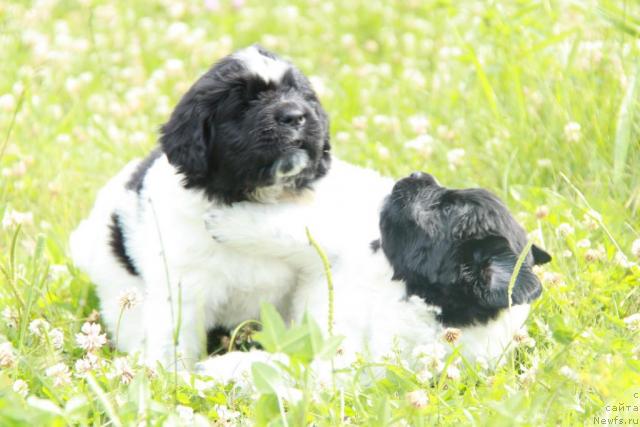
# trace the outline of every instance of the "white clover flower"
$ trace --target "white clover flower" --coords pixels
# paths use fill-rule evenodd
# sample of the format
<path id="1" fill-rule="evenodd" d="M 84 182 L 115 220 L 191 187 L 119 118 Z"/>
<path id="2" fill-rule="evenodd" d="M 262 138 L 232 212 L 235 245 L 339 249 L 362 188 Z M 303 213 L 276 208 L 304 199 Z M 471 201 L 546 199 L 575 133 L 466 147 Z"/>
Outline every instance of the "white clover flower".
<path id="1" fill-rule="evenodd" d="M 565 365 L 560 368 L 559 373 L 563 376 L 573 381 L 578 381 L 578 374 L 572 369 L 569 366 Z"/>
<path id="2" fill-rule="evenodd" d="M 168 5 L 168 9 L 169 15 L 173 18 L 178 18 L 182 17 L 185 13 L 186 11 L 186 7 L 183 3 L 177 2 L 172 2 Z"/>
<path id="3" fill-rule="evenodd" d="M 528 331 L 524 328 L 522 328 L 514 334 L 513 339 L 517 346 L 523 346 L 531 348 L 535 347 L 536 342 L 533 338 L 529 336 Z"/>
<path id="4" fill-rule="evenodd" d="M 462 333 L 460 329 L 456 328 L 446 328 L 442 335 L 442 339 L 448 343 L 451 344 L 455 344 L 459 339 Z"/>
<path id="5" fill-rule="evenodd" d="M 193 383 L 193 387 L 197 392 L 198 396 L 204 398 L 207 391 L 212 389 L 216 387 L 216 382 L 214 381 L 204 381 L 199 379 L 195 379 Z"/>
<path id="6" fill-rule="evenodd" d="M 21 212 L 11 209 L 6 209 L 2 221 L 2 228 L 6 229 L 12 226 L 19 225 L 29 225 L 33 224 L 33 212 Z"/>
<path id="7" fill-rule="evenodd" d="M 574 234 L 575 230 L 574 227 L 567 223 L 562 223 L 556 228 L 556 232 L 559 236 L 564 237 Z"/>
<path id="8" fill-rule="evenodd" d="M 388 148 L 380 144 L 379 143 L 376 147 L 376 152 L 377 150 L 379 157 L 385 159 L 389 158 L 390 154 L 390 152 Z"/>
<path id="9" fill-rule="evenodd" d="M 350 33 L 347 33 L 342 35 L 340 41 L 343 46 L 348 48 L 350 47 L 354 47 L 356 43 L 356 40 L 354 35 Z"/>
<path id="10" fill-rule="evenodd" d="M 548 216 L 549 214 L 549 210 L 548 206 L 544 205 L 537 207 L 535 214 L 536 218 L 541 219 L 542 219 Z"/>
<path id="11" fill-rule="evenodd" d="M 29 392 L 29 387 L 27 383 L 23 380 L 19 379 L 14 382 L 14 383 L 12 387 L 13 391 L 18 394 L 22 396 L 23 398 L 27 396 Z"/>
<path id="12" fill-rule="evenodd" d="M 175 58 L 171 58 L 164 63 L 164 68 L 168 76 L 173 77 L 180 75 L 184 69 L 184 64 L 182 60 Z"/>
<path id="13" fill-rule="evenodd" d="M 15 350 L 11 342 L 5 342 L 0 344 L 0 368 L 10 368 L 15 364 L 16 358 Z"/>
<path id="14" fill-rule="evenodd" d="M 412 351 L 412 357 L 417 358 L 425 358 L 423 357 L 442 359 L 446 356 L 446 348 L 440 343 L 435 342 L 430 344 L 425 344 L 416 346 Z"/>
<path id="15" fill-rule="evenodd" d="M 599 224 L 596 217 L 587 213 L 588 214 L 584 214 L 583 219 L 581 223 L 583 227 L 590 231 L 594 231 L 598 228 Z"/>
<path id="16" fill-rule="evenodd" d="M 142 107 L 145 98 L 147 94 L 145 92 L 144 88 L 138 87 L 133 87 L 125 93 L 125 100 L 128 108 L 133 111 L 137 110 Z M 114 125 L 110 125 L 115 129 L 118 129 Z M 118 136 L 114 134 L 109 136 Z M 111 132 L 114 133 L 114 131 Z"/>
<path id="17" fill-rule="evenodd" d="M 335 140 L 339 142 L 345 142 L 349 141 L 350 137 L 349 133 L 347 132 L 341 131 L 336 133 Z"/>
<path id="18" fill-rule="evenodd" d="M 640 259 L 640 239 L 636 239 L 632 244 L 631 248 L 631 252 L 633 256 Z"/>
<path id="19" fill-rule="evenodd" d="M 428 396 L 426 392 L 422 389 L 418 389 L 411 392 L 406 393 L 405 397 L 410 404 L 415 408 L 420 409 L 426 407 L 429 402 Z"/>
<path id="20" fill-rule="evenodd" d="M 548 168 L 552 167 L 553 163 L 551 159 L 546 158 L 542 158 L 537 160 L 537 166 L 541 168 Z"/>
<path id="21" fill-rule="evenodd" d="M 447 159 L 450 169 L 454 170 L 463 163 L 464 158 L 466 153 L 464 149 L 460 148 L 449 150 L 447 154 Z"/>
<path id="22" fill-rule="evenodd" d="M 443 124 L 441 124 L 436 127 L 436 134 L 440 139 L 450 141 L 456 138 L 456 131 Z"/>
<path id="23" fill-rule="evenodd" d="M 41 337 L 50 330 L 50 325 L 45 319 L 38 318 L 31 321 L 28 328 L 31 333 L 37 336 Z"/>
<path id="24" fill-rule="evenodd" d="M 535 382 L 537 371 L 537 367 L 533 366 L 526 369 L 521 373 L 518 375 L 518 379 L 523 385 L 527 386 L 532 384 Z"/>
<path id="25" fill-rule="evenodd" d="M 211 11 L 218 11 L 220 8 L 220 0 L 206 0 L 204 1 L 205 5 L 205 8 Z"/>
<path id="26" fill-rule="evenodd" d="M 361 130 L 366 128 L 367 126 L 367 117 L 365 116 L 356 116 L 352 118 L 352 124 L 354 128 L 359 129 Z"/>
<path id="27" fill-rule="evenodd" d="M 550 271 L 544 271 L 542 274 L 542 280 L 545 284 L 553 286 L 558 285 L 562 283 L 563 276 L 559 273 Z"/>
<path id="28" fill-rule="evenodd" d="M 28 162 L 24 160 L 21 160 L 16 163 L 9 169 L 3 169 L 3 176 L 17 177 L 21 177 L 25 175 L 27 171 L 28 166 Z"/>
<path id="29" fill-rule="evenodd" d="M 605 248 L 600 247 L 596 249 L 589 249 L 585 252 L 584 256 L 586 261 L 590 262 L 601 261 L 605 259 L 606 257 L 606 253 L 604 249 Z"/>
<path id="30" fill-rule="evenodd" d="M 62 349 L 64 342 L 64 334 L 62 330 L 58 328 L 55 328 L 50 331 L 48 335 L 51 343 L 54 348 L 58 350 Z"/>
<path id="31" fill-rule="evenodd" d="M 67 144 L 71 142 L 71 138 L 70 135 L 66 134 L 62 133 L 64 134 L 59 134 L 56 138 L 56 142 L 62 144 Z"/>
<path id="32" fill-rule="evenodd" d="M 49 275 L 52 281 L 53 280 L 57 280 L 69 273 L 67 266 L 62 264 L 52 264 L 49 269 Z"/>
<path id="33" fill-rule="evenodd" d="M 314 90 L 317 94 L 319 98 L 323 98 L 332 95 L 323 78 L 319 76 L 314 75 L 309 77 L 309 80 Z"/>
<path id="34" fill-rule="evenodd" d="M 379 127 L 389 127 L 393 122 L 394 120 L 395 119 L 389 116 L 380 114 L 377 114 L 373 116 L 372 120 L 373 124 Z"/>
<path id="35" fill-rule="evenodd" d="M 170 24 L 166 31 L 166 36 L 168 41 L 179 42 L 183 40 L 187 37 L 189 32 L 189 28 L 187 24 L 183 22 L 179 21 L 178 22 L 174 22 Z"/>
<path id="36" fill-rule="evenodd" d="M 84 84 L 88 84 L 92 82 L 93 80 L 93 75 L 91 72 L 87 71 L 80 73 L 79 78 L 80 82 L 81 80 Z"/>
<path id="37" fill-rule="evenodd" d="M 404 143 L 404 147 L 407 148 L 412 149 L 423 152 L 429 155 L 433 152 L 433 147 L 435 142 L 434 138 L 430 135 L 426 134 L 422 134 L 417 137 Z"/>
<path id="38" fill-rule="evenodd" d="M 93 309 L 91 313 L 87 316 L 86 321 L 91 323 L 95 323 L 99 321 L 100 319 L 100 314 L 97 310 Z"/>
<path id="39" fill-rule="evenodd" d="M 10 93 L 8 93 L 1 96 L 0 97 L 0 111 L 5 112 L 12 112 L 15 110 L 16 106 L 16 101 L 14 95 Z"/>
<path id="40" fill-rule="evenodd" d="M 379 47 L 378 43 L 374 40 L 372 39 L 368 39 L 370 40 L 365 41 L 364 46 L 363 46 L 366 51 L 373 53 L 378 51 Z"/>
<path id="41" fill-rule="evenodd" d="M 584 330 L 580 335 L 582 338 L 589 339 L 593 338 L 594 336 L 593 332 L 591 328 L 588 328 Z"/>
<path id="42" fill-rule="evenodd" d="M 102 367 L 104 365 L 104 361 L 97 356 L 96 354 L 92 353 L 87 353 L 84 358 L 77 360 L 75 364 L 74 369 L 76 376 L 80 377 L 84 377 L 88 373 Z"/>
<path id="43" fill-rule="evenodd" d="M 107 341 L 106 334 L 101 333 L 101 326 L 96 323 L 85 322 L 81 329 L 81 333 L 76 333 L 76 342 L 78 346 L 88 352 L 91 352 L 100 349 Z"/>
<path id="44" fill-rule="evenodd" d="M 430 381 L 433 377 L 433 376 L 432 372 L 428 369 L 426 368 L 422 368 L 416 375 L 417 379 L 421 382 L 426 383 Z"/>
<path id="45" fill-rule="evenodd" d="M 583 239 L 582 239 L 577 242 L 576 245 L 579 248 L 584 248 L 584 249 L 592 247 L 591 246 L 591 241 L 587 238 Z"/>
<path id="46" fill-rule="evenodd" d="M 65 89 L 69 94 L 73 95 L 77 95 L 80 90 L 81 90 L 82 86 L 82 81 L 79 79 L 72 76 L 68 77 L 65 81 Z"/>
<path id="47" fill-rule="evenodd" d="M 423 73 L 419 70 L 411 67 L 404 68 L 404 70 L 402 75 L 403 79 L 409 81 L 414 84 L 418 87 L 424 87 L 426 84 L 426 79 Z"/>
<path id="48" fill-rule="evenodd" d="M 45 374 L 53 379 L 55 388 L 56 387 L 60 386 L 71 383 L 71 374 L 68 366 L 61 362 L 50 367 L 45 370 Z"/>
<path id="49" fill-rule="evenodd" d="M 624 322 L 628 329 L 632 330 L 630 331 L 635 331 L 640 330 L 640 313 L 635 313 L 623 319 Z"/>
<path id="50" fill-rule="evenodd" d="M 7 327 L 13 329 L 17 328 L 18 320 L 18 316 L 17 312 L 9 307 L 5 307 L 2 311 L 2 317 Z"/>
<path id="51" fill-rule="evenodd" d="M 565 138 L 568 142 L 572 142 L 572 143 L 580 141 L 581 137 L 581 127 L 579 123 L 573 121 L 566 124 L 564 128 L 564 134 Z"/>
<path id="52" fill-rule="evenodd" d="M 225 405 L 215 405 L 214 408 L 218 416 L 219 421 L 230 423 L 241 415 L 240 412 L 232 410 Z"/>
<path id="53" fill-rule="evenodd" d="M 121 310 L 129 310 L 137 306 L 142 300 L 142 296 L 138 289 L 134 288 L 129 288 L 131 289 L 124 290 L 120 295 L 118 300 Z"/>
<path id="54" fill-rule="evenodd" d="M 129 384 L 132 380 L 135 374 L 126 357 L 119 357 L 114 360 L 113 365 L 113 369 L 109 376 L 110 378 L 119 377 L 121 383 L 125 385 Z"/>
<path id="55" fill-rule="evenodd" d="M 410 127 L 412 131 L 416 134 L 422 134 L 426 133 L 430 126 L 429 119 L 424 115 L 411 115 L 407 120 Z"/>
<path id="56" fill-rule="evenodd" d="M 446 375 L 448 379 L 456 381 L 460 379 L 461 375 L 459 368 L 453 364 L 452 364 L 448 366 L 446 371 Z"/>

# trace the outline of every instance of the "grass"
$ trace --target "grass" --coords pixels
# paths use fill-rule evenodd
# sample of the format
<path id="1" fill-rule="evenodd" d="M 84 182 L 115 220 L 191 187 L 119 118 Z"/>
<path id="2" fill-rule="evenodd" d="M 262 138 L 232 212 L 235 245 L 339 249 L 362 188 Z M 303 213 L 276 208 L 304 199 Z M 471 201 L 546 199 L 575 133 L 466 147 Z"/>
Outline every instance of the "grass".
<path id="1" fill-rule="evenodd" d="M 535 304 L 527 326 L 536 346 L 519 346 L 510 363 L 492 373 L 464 365 L 459 380 L 441 376 L 425 384 L 402 364 L 386 364 L 384 378 L 372 383 L 356 381 L 368 364 L 354 370 L 352 387 L 319 389 L 294 424 L 337 425 L 572 425 L 624 419 L 625 424 L 639 423 L 640 359 L 639 324 L 628 317 L 640 311 L 640 268 L 622 263 L 620 254 L 637 263 L 631 244 L 640 237 L 640 113 L 639 109 L 640 5 L 634 1 L 388 1 L 373 0 L 296 2 L 294 6 L 281 1 L 112 2 L 96 0 L 45 0 L 34 2 L 8 0 L 0 3 L 0 214 L 0 308 L 6 309 L 0 322 L 0 425 L 96 425 L 240 423 L 250 419 L 265 422 L 266 407 L 250 393 L 200 380 L 176 384 L 170 372 L 150 373 L 105 346 L 96 351 L 92 376 L 78 377 L 75 364 L 86 355 L 74 338 L 99 304 L 90 282 L 69 263 L 67 242 L 69 232 L 89 210 L 97 190 L 131 158 L 144 155 L 155 143 L 156 131 L 186 88 L 214 61 L 234 49 L 257 42 L 293 60 L 312 79 L 331 118 L 334 153 L 350 161 L 399 177 L 415 170 L 427 170 L 448 186 L 484 186 L 500 195 L 541 245 L 556 257 L 540 274 L 546 289 Z M 406 395 L 422 389 L 429 402 L 419 409 Z M 46 319 L 50 332 L 28 327 L 34 319 Z"/>

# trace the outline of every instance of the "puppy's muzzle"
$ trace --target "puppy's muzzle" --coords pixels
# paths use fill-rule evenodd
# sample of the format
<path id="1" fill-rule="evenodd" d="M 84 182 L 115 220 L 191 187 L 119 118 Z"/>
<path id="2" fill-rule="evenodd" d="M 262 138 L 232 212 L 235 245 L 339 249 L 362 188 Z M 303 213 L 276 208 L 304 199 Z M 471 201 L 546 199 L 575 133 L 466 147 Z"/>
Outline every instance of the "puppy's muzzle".
<path id="1" fill-rule="evenodd" d="M 286 154 L 275 162 L 272 168 L 272 174 L 276 182 L 280 182 L 298 175 L 306 168 L 310 161 L 309 156 L 305 150 L 297 149 Z"/>

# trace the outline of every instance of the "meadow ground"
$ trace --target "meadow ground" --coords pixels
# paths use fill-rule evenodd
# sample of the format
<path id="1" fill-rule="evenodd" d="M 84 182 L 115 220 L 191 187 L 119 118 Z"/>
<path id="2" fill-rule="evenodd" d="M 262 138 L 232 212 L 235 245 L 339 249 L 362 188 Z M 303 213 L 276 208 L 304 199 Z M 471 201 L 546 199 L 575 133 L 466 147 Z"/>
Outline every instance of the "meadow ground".
<path id="1" fill-rule="evenodd" d="M 249 0 L 134 2 L 44 0 L 31 2 L 6 0 L 0 3 L 0 310 L 0 425 L 158 425 L 266 423 L 332 425 L 563 425 L 615 423 L 640 424 L 640 268 L 640 102 L 640 5 L 634 1 L 383 1 L 375 0 L 294 2 Z M 533 239 L 556 257 L 540 273 L 546 290 L 534 305 L 525 335 L 507 364 L 493 372 L 465 364 L 427 381 L 409 368 L 390 362 L 385 377 L 371 384 L 357 381 L 361 366 L 349 387 L 316 389 L 302 404 L 288 403 L 288 416 L 283 418 L 275 395 L 266 383 L 254 394 L 201 381 L 176 383 L 173 374 L 158 372 L 153 375 L 103 344 L 96 326 L 84 326 L 98 305 L 91 283 L 69 263 L 67 241 L 69 233 L 90 208 L 98 188 L 131 158 L 144 155 L 156 142 L 156 131 L 186 88 L 214 61 L 234 49 L 257 42 L 289 58 L 310 76 L 331 118 L 334 152 L 345 159 L 399 177 L 417 169 L 431 172 L 447 186 L 484 186 L 498 193 L 530 231 Z M 303 378 L 296 385 L 309 394 Z"/>

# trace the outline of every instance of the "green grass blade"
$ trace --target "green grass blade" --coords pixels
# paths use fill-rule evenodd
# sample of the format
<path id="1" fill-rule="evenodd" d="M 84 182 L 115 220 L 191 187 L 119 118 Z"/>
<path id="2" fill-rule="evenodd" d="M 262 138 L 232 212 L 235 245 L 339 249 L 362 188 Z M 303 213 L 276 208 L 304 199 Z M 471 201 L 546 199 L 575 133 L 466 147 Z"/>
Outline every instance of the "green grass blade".
<path id="1" fill-rule="evenodd" d="M 103 407 L 108 417 L 113 425 L 117 427 L 121 427 L 123 425 L 114 408 L 103 389 L 99 385 L 92 374 L 88 374 L 86 377 L 86 381 L 92 391 L 96 396 Z"/>
<path id="2" fill-rule="evenodd" d="M 617 118 L 613 158 L 614 158 L 613 173 L 613 183 L 616 188 L 623 182 L 625 167 L 627 164 L 630 144 L 632 138 L 634 119 L 637 113 L 639 103 L 638 98 L 638 78 L 640 74 L 640 66 L 636 66 L 635 73 L 629 82 L 626 93 L 619 110 Z"/>

